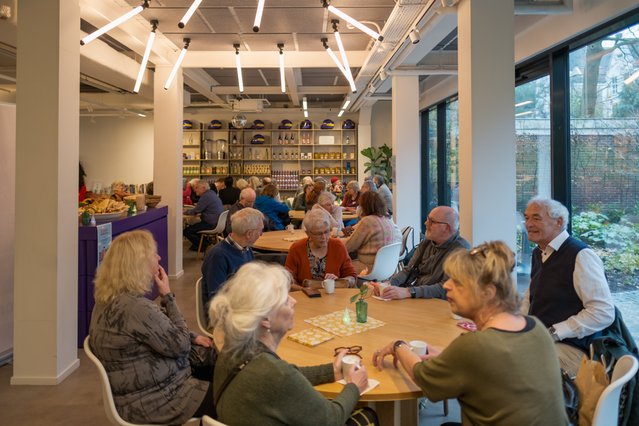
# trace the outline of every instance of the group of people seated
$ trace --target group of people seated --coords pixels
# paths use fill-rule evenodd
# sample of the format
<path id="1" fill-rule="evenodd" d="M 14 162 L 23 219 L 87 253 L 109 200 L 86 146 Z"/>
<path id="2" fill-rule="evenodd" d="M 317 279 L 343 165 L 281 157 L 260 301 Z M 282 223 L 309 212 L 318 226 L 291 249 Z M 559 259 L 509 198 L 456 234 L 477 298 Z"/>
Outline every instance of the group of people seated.
<path id="1" fill-rule="evenodd" d="M 109 374 L 118 412 L 130 422 L 175 424 L 205 413 L 216 416 L 224 423 L 232 425 L 278 424 L 305 425 L 378 424 L 374 411 L 355 407 L 369 380 L 365 366 L 342 377 L 342 351 L 324 365 L 297 368 L 276 354 L 281 340 L 294 325 L 295 292 L 314 280 L 333 278 L 350 287 L 356 284 L 357 271 L 348 251 L 357 251 L 357 263 L 369 268 L 375 257 L 374 245 L 397 241 L 398 234 L 378 189 L 364 191 L 349 182 L 344 199 L 347 208 L 360 208 L 360 219 L 347 242 L 330 236 L 334 218 L 324 207 L 309 207 L 302 223 L 307 237 L 292 244 L 284 266 L 257 262 L 251 247 L 265 229 L 265 214 L 251 207 L 259 197 L 253 188 L 243 188 L 230 219 L 230 231 L 225 239 L 208 252 L 203 264 L 203 298 L 208 304 L 209 327 L 221 331 L 224 339 L 217 353 L 209 339 L 189 332 L 171 291 L 150 233 L 141 230 L 116 237 L 97 272 L 90 344 Z M 444 349 L 429 345 L 427 354 L 419 357 L 400 336 L 372 352 L 370 361 L 377 369 L 389 368 L 388 357 L 433 401 L 458 398 L 463 424 L 521 425 L 565 425 L 569 423 L 564 406 L 560 367 L 574 377 L 591 341 L 614 322 L 615 310 L 601 260 L 588 246 L 567 234 L 568 210 L 559 202 L 545 198 L 533 198 L 525 210 L 525 224 L 529 240 L 537 245 L 533 252 L 530 289 L 521 298 L 513 278 L 515 255 L 503 241 L 491 241 L 472 248 L 459 234 L 458 211 L 446 206 L 435 207 L 425 219 L 426 234 L 406 267 L 388 279 L 389 287 L 376 282 L 364 284 L 383 299 L 438 298 L 449 301 L 452 312 L 475 323 L 478 331 L 463 333 Z M 333 400 L 326 399 L 312 386 L 343 379 L 348 383 Z M 154 284 L 160 293 L 161 308 L 143 296 Z M 304 191 L 314 192 L 317 182 L 304 186 Z M 200 200 L 207 193 L 200 187 Z"/>

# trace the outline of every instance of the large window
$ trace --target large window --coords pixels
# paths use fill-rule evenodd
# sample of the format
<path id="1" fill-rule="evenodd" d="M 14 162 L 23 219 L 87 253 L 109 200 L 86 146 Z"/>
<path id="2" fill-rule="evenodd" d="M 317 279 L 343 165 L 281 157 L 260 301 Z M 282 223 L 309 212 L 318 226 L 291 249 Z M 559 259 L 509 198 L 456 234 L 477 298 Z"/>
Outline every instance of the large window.
<path id="1" fill-rule="evenodd" d="M 427 212 L 428 212 L 438 205 L 438 182 L 437 151 L 438 144 L 437 137 L 437 108 L 435 107 L 429 109 L 427 113 L 428 127 L 428 155 L 427 159 L 428 163 L 428 181 L 426 184 L 428 188 L 427 194 L 428 198 L 427 203 Z"/>
<path id="2" fill-rule="evenodd" d="M 550 118 L 550 79 L 548 75 L 530 82 L 517 86 L 515 90 L 516 161 L 516 191 L 517 213 L 517 270 L 523 285 L 527 285 L 529 281 L 531 255 L 533 246 L 528 242 L 523 216 L 528 200 L 538 195 L 551 196 Z"/>
<path id="3" fill-rule="evenodd" d="M 446 109 L 446 164 L 447 186 L 448 195 L 450 196 L 450 205 L 455 208 L 459 209 L 459 160 L 458 156 L 459 138 L 458 107 L 458 100 L 447 102 Z"/>
<path id="4" fill-rule="evenodd" d="M 639 318 L 635 319 L 636 301 L 639 288 L 639 77 L 639 25 L 635 25 L 592 42 L 569 54 L 571 185 L 572 225 L 573 235 L 588 243 L 603 260 L 612 293 L 635 337 L 639 337 Z"/>

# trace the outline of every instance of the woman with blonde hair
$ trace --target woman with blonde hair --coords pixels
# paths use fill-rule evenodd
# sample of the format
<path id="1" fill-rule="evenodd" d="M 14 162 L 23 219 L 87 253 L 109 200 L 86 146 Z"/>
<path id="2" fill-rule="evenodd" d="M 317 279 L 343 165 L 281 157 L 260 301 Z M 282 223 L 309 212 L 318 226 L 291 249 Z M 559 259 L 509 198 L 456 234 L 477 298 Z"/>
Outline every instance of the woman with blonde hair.
<path id="1" fill-rule="evenodd" d="M 444 263 L 444 271 L 449 278 L 444 285 L 452 312 L 475 322 L 478 330 L 461 335 L 442 351 L 428 345 L 428 353 L 423 358 L 413 353 L 403 340 L 395 340 L 374 353 L 373 362 L 381 370 L 385 356 L 392 355 L 395 366 L 399 362 L 410 377 L 422 390 L 430 401 L 457 398 L 461 405 L 462 424 L 486 425 L 568 425 L 564 404 L 559 363 L 550 334 L 538 319 L 519 314 L 519 298 L 512 274 L 515 263 L 515 256 L 504 242 L 495 241 L 483 244 L 471 250 L 460 249 L 451 254 Z"/>
<path id="2" fill-rule="evenodd" d="M 236 181 L 236 187 L 241 190 L 242 190 L 250 185 L 249 184 L 245 179 L 241 178 Z"/>
<path id="3" fill-rule="evenodd" d="M 122 234 L 114 239 L 97 271 L 95 282 L 95 302 L 90 325 L 90 347 L 107 370 L 116 408 L 123 419 L 132 423 L 182 424 L 192 417 L 206 414 L 216 416 L 212 403 L 211 384 L 215 353 L 210 339 L 190 333 L 169 286 L 169 280 L 164 269 L 160 265 L 156 244 L 150 232 L 140 230 Z M 163 309 L 145 297 L 155 283 L 159 292 Z"/>
<path id="4" fill-rule="evenodd" d="M 260 179 L 256 176 L 251 176 L 247 179 L 248 183 L 248 186 L 252 188 L 256 193 L 258 195 L 260 194 L 262 187 L 262 183 Z"/>
<path id="5" fill-rule="evenodd" d="M 216 364 L 214 383 L 215 403 L 221 422 L 237 426 L 270 425 L 343 425 L 348 422 L 361 394 L 366 388 L 368 379 L 365 367 L 351 372 L 347 378 L 342 376 L 341 362 L 346 350 L 340 351 L 332 363 L 299 368 L 284 361 L 276 353 L 282 339 L 293 328 L 295 299 L 289 295 L 291 275 L 279 265 L 252 262 L 242 266 L 210 303 L 209 314 L 212 326 L 224 334 L 224 344 Z M 326 399 L 312 386 L 343 379 L 348 383 L 333 400 Z M 371 410 L 358 413 L 360 425 L 375 417 Z"/>

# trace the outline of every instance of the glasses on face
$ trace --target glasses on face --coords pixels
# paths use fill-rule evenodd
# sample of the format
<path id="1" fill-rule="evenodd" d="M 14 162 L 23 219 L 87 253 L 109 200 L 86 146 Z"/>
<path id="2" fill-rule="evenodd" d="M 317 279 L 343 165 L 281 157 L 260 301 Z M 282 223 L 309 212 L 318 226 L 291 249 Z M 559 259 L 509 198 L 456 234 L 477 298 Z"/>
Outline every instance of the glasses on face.
<path id="1" fill-rule="evenodd" d="M 340 351 L 346 349 L 347 351 L 345 355 L 355 355 L 361 358 L 362 358 L 360 354 L 359 356 L 359 352 L 361 352 L 362 348 L 362 346 L 352 346 L 350 347 L 338 347 L 334 349 L 334 356 L 337 356 Z"/>
<path id="2" fill-rule="evenodd" d="M 429 216 L 428 216 L 426 220 L 426 223 L 429 223 L 434 225 L 439 224 L 443 224 L 448 225 L 448 223 L 447 222 L 439 221 L 436 220 Z"/>

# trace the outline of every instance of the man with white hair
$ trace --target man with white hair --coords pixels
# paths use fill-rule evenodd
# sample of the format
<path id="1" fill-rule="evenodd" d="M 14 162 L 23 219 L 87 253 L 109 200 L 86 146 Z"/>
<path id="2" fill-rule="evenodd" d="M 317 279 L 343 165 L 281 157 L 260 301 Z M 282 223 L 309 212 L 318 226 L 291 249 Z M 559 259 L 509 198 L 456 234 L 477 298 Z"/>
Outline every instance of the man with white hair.
<path id="1" fill-rule="evenodd" d="M 244 208 L 249 207 L 253 207 L 256 197 L 256 191 L 249 187 L 245 187 L 247 188 L 242 189 L 240 193 L 239 200 L 229 208 L 224 233 L 223 233 L 226 238 L 231 232 L 231 219 L 234 214 Z"/>
<path id="2" fill-rule="evenodd" d="M 536 316 L 544 323 L 555 342 L 561 366 L 574 378 L 579 368 L 582 356 L 588 352 L 590 342 L 597 333 L 612 324 L 616 315 L 601 259 L 584 243 L 570 236 L 566 230 L 569 219 L 568 210 L 560 202 L 546 198 L 538 197 L 529 201 L 525 213 L 525 224 L 529 240 L 538 246 L 533 250 L 530 286 L 524 297 L 522 308 L 523 313 Z"/>
<path id="3" fill-rule="evenodd" d="M 203 282 L 202 289 L 202 294 L 205 304 L 219 291 L 225 281 L 233 275 L 242 265 L 256 259 L 251 247 L 262 234 L 264 227 L 264 217 L 260 211 L 249 207 L 245 207 L 234 214 L 231 219 L 231 233 L 221 242 L 215 245 L 207 254 L 202 265 Z"/>
<path id="4" fill-rule="evenodd" d="M 191 243 L 190 250 L 197 251 L 200 239 L 199 231 L 215 229 L 219 216 L 224 210 L 222 202 L 215 192 L 210 189 L 209 183 L 204 180 L 199 179 L 194 182 L 193 187 L 195 192 L 199 199 L 195 208 L 184 211 L 184 215 L 201 215 L 201 221 L 191 225 L 183 230 L 183 234 Z M 205 239 L 203 242 L 204 251 L 209 242 Z"/>

